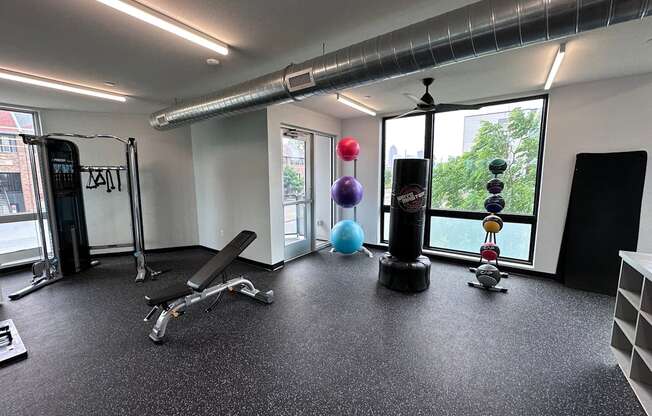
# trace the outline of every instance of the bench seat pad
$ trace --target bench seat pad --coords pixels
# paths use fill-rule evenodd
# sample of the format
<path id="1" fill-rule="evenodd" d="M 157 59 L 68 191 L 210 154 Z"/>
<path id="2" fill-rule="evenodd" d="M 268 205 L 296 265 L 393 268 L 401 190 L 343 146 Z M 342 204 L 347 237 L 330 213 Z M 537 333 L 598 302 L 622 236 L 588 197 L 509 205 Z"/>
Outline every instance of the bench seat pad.
<path id="1" fill-rule="evenodd" d="M 186 283 L 181 282 L 167 287 L 159 290 L 150 295 L 146 295 L 145 298 L 149 306 L 155 306 L 160 305 L 169 301 L 189 295 L 193 293 L 193 289 L 189 287 Z"/>

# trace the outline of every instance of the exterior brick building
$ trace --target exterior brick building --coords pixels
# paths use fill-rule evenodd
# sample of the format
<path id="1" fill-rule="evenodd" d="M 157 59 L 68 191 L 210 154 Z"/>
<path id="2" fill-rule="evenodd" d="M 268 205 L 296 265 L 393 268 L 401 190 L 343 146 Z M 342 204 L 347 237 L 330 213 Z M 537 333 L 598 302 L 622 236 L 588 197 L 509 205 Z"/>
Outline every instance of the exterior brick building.
<path id="1" fill-rule="evenodd" d="M 0 110 L 0 215 L 6 215 L 29 212 L 34 212 L 35 208 L 32 187 L 32 178 L 27 149 L 18 134 L 22 133 L 35 134 L 33 114 L 2 110 Z"/>

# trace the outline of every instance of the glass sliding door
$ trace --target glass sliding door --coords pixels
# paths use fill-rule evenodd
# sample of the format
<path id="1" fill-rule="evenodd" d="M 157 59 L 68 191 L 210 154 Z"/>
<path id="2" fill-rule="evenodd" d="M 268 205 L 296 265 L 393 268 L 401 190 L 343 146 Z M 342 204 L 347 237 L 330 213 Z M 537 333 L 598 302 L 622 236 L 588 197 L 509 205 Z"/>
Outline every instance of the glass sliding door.
<path id="1" fill-rule="evenodd" d="M 335 173 L 334 156 L 335 137 L 321 133 L 288 127 L 281 129 L 282 149 L 284 226 L 285 260 L 289 260 L 323 248 L 330 245 L 330 231 L 334 223 L 334 204 L 330 197 L 330 190 Z"/>
<path id="2" fill-rule="evenodd" d="M 311 134 L 291 129 L 282 128 L 282 136 L 283 177 L 284 236 L 285 246 L 285 259 L 291 259 L 309 253 L 312 249 L 312 213 L 311 154 Z"/>
<path id="3" fill-rule="evenodd" d="M 317 250 L 330 245 L 330 231 L 333 225 L 334 215 L 334 205 L 330 195 L 330 190 L 333 182 L 334 172 L 334 137 L 315 133 L 313 136 L 313 182 L 313 191 L 314 243 L 313 250 Z"/>
<path id="4" fill-rule="evenodd" d="M 0 108 L 0 268 L 6 267 L 31 261 L 38 259 L 41 255 L 36 216 L 33 187 L 35 182 L 32 176 L 31 164 L 27 146 L 23 143 L 19 134 L 38 134 L 38 121 L 36 113 L 28 111 L 5 108 Z"/>

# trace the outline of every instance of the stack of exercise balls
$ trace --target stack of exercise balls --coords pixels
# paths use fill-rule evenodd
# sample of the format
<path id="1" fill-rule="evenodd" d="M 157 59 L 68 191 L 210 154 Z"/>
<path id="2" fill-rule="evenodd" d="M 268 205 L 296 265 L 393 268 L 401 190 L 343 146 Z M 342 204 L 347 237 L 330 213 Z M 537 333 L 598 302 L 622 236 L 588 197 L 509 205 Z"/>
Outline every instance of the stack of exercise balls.
<path id="1" fill-rule="evenodd" d="M 353 220 L 341 220 L 332 229 L 330 235 L 331 244 L 335 251 L 344 254 L 352 254 L 361 250 L 364 240 L 364 233 L 360 225 Z M 359 204 L 363 196 L 363 188 L 359 181 L 354 177 L 350 176 L 342 176 L 335 181 L 331 188 L 331 198 L 338 205 L 343 208 L 352 208 Z M 343 161 L 349 162 L 354 161 L 358 158 L 360 151 L 359 143 L 353 137 L 345 137 L 338 142 L 336 149 L 337 156 Z"/>
<path id="2" fill-rule="evenodd" d="M 503 229 L 503 221 L 498 215 L 505 207 L 505 200 L 500 194 L 504 188 L 504 182 L 497 177 L 507 169 L 507 163 L 501 159 L 494 159 L 489 164 L 489 171 L 495 176 L 487 182 L 486 189 L 491 195 L 484 200 L 484 206 L 489 214 L 483 219 L 482 224 L 486 233 L 484 242 L 480 247 L 480 265 L 476 268 L 470 269 L 474 272 L 479 283 L 473 282 L 469 282 L 470 286 L 499 291 L 506 292 L 507 289 L 495 286 L 500 282 L 501 276 L 507 275 L 499 271 L 498 264 L 498 259 L 500 255 L 500 249 L 497 244 L 496 235 Z"/>

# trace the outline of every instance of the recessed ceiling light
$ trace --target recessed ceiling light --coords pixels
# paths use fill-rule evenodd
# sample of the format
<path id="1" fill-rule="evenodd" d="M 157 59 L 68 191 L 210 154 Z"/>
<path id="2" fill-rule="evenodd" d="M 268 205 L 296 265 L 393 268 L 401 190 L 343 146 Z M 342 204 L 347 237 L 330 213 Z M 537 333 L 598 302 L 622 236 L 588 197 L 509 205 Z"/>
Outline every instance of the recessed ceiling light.
<path id="1" fill-rule="evenodd" d="M 207 65 L 212 66 L 216 66 L 220 64 L 220 61 L 218 59 L 212 58 L 207 58 L 206 61 Z"/>
<path id="2" fill-rule="evenodd" d="M 109 93 L 103 92 L 99 90 L 92 89 L 74 84 L 66 83 L 49 79 L 2 69 L 0 69 L 0 79 L 18 82 L 63 91 L 90 96 L 111 100 L 122 102 L 126 102 L 126 97 Z"/>
<path id="3" fill-rule="evenodd" d="M 133 0 L 96 0 L 99 2 L 147 23 L 199 45 L 224 55 L 229 54 L 228 45 L 174 19 L 170 17 Z"/>

